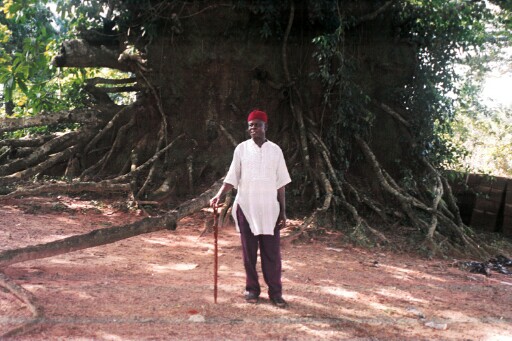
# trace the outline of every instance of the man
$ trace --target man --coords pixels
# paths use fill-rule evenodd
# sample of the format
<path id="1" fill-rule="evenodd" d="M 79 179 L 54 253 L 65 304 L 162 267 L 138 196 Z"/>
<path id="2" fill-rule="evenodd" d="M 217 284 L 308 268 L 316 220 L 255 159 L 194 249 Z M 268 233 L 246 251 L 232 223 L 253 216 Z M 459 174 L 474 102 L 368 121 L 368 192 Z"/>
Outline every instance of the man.
<path id="1" fill-rule="evenodd" d="M 246 274 L 246 285 L 245 300 L 250 303 L 257 303 L 261 291 L 256 270 L 258 247 L 259 247 L 264 279 L 268 287 L 268 294 L 272 303 L 279 307 L 287 307 L 286 303 L 282 296 L 281 267 L 280 240 L 280 229 L 284 228 L 286 223 L 285 192 L 285 185 L 291 182 L 282 151 L 278 145 L 266 139 L 267 123 L 268 119 L 266 112 L 255 110 L 248 115 L 248 132 L 252 138 L 239 144 L 234 151 L 233 159 L 223 184 L 219 191 L 210 201 L 211 207 L 218 207 L 220 196 L 234 188 L 238 190 L 232 209 L 232 214 L 235 220 L 237 229 L 240 233 Z"/>

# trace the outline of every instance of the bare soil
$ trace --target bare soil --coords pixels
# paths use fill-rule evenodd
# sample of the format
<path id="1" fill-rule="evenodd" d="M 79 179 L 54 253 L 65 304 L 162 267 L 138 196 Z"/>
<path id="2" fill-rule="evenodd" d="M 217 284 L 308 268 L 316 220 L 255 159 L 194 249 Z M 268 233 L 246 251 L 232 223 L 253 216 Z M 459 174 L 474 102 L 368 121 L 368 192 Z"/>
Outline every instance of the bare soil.
<path id="1" fill-rule="evenodd" d="M 196 340 L 200 339 L 303 340 L 326 339 L 392 340 L 399 339 L 430 340 L 512 340 L 512 276 L 494 273 L 489 277 L 464 271 L 455 266 L 454 259 L 430 260 L 408 253 L 355 247 L 344 242 L 341 233 L 331 233 L 297 244 L 283 243 L 283 280 L 285 296 L 290 306 L 285 310 L 272 306 L 265 293 L 258 304 L 247 304 L 242 297 L 245 282 L 238 234 L 232 225 L 221 227 L 219 246 L 219 288 L 217 305 L 213 300 L 213 234 L 200 236 L 211 213 L 204 211 L 182 220 L 175 231 L 165 230 L 128 239 L 112 244 L 49 258 L 17 264 L 4 269 L 4 273 L 35 296 L 44 313 L 43 321 L 29 332 L 13 338 L 19 340 Z M 5 201 L 0 205 L 0 251 L 42 243 L 104 227 L 124 224 L 141 218 L 141 213 L 134 210 L 123 210 L 112 203 L 63 196 L 56 198 L 27 198 Z M 6 290 L 0 289 L 0 335 L 30 320 L 31 315 L 26 305 Z M 286 233 L 301 221 L 290 220 Z"/>

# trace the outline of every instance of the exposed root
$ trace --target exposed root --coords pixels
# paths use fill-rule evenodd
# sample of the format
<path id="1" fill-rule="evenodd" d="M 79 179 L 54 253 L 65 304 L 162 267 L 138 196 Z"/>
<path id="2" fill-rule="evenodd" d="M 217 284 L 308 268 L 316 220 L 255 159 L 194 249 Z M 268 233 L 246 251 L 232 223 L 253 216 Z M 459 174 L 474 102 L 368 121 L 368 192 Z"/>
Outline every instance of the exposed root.
<path id="1" fill-rule="evenodd" d="M 449 188 L 444 186 L 442 178 L 436 170 L 425 160 L 423 160 L 426 167 L 436 177 L 436 185 L 433 192 L 433 200 L 431 208 L 410 195 L 401 190 L 391 177 L 381 168 L 369 147 L 362 139 L 356 136 L 356 140 L 363 151 L 367 159 L 372 166 L 383 189 L 394 196 L 399 202 L 413 224 L 420 224 L 420 228 L 425 234 L 426 239 L 424 245 L 431 250 L 433 254 L 439 250 L 439 246 L 435 245 L 435 237 L 440 226 L 442 224 L 443 231 L 438 232 L 443 235 L 446 234 L 452 236 L 451 243 L 457 243 L 467 251 L 480 257 L 486 257 L 488 252 L 475 243 L 469 235 L 465 232 L 463 224 L 459 224 L 455 222 L 443 213 L 439 208 L 444 192 L 443 188 Z M 419 215 L 412 208 L 418 209 L 430 215 L 431 220 L 428 226 Z"/>
<path id="2" fill-rule="evenodd" d="M 142 77 L 145 82 L 150 90 L 155 100 L 157 105 L 158 111 L 161 117 L 162 130 L 163 134 L 162 137 L 165 145 L 167 145 L 169 137 L 168 136 L 169 126 L 167 121 L 167 117 L 163 108 L 162 102 L 160 97 L 156 89 L 153 85 L 147 78 L 145 75 L 146 70 L 139 64 L 137 64 L 138 68 L 137 74 Z M 164 160 L 168 161 L 167 154 Z"/>
<path id="3" fill-rule="evenodd" d="M 53 135 L 46 135 L 28 139 L 8 139 L 0 140 L 0 146 L 7 146 L 16 148 L 23 147 L 39 147 L 47 142 L 56 138 L 56 136 L 52 134 Z"/>
<path id="4" fill-rule="evenodd" d="M 223 125 L 219 123 L 218 125 L 217 123 L 218 128 L 226 137 L 230 143 L 231 143 L 233 147 L 235 147 L 239 144 L 238 143 L 235 138 L 231 135 Z"/>
<path id="5" fill-rule="evenodd" d="M 294 0 L 290 1 L 290 2 L 290 12 L 287 27 L 284 35 L 282 47 L 282 55 L 283 65 L 286 81 L 290 87 L 290 107 L 299 127 L 299 131 L 300 143 L 304 162 L 304 166 L 308 171 L 310 167 L 310 157 L 307 140 L 307 130 L 304 121 L 302 107 L 299 103 L 295 103 L 292 96 L 296 96 L 300 103 L 300 93 L 297 88 L 292 82 L 288 66 L 287 49 L 287 43 L 288 39 L 294 19 L 295 9 Z"/>
<path id="6" fill-rule="evenodd" d="M 21 159 L 16 159 L 4 165 L 0 165 L 0 175 L 8 175 L 22 170 L 35 165 L 46 159 L 50 154 L 64 150 L 72 145 L 79 135 L 79 132 L 72 132 L 56 137 L 40 146 L 27 156 Z"/>
<path id="7" fill-rule="evenodd" d="M 0 271 L 0 285 L 9 291 L 13 295 L 25 304 L 31 313 L 32 315 L 32 319 L 24 324 L 20 326 L 14 328 L 1 335 L 0 334 L 0 339 L 9 338 L 13 338 L 19 336 L 32 330 L 37 327 L 43 318 L 43 309 L 37 304 L 34 296 L 28 291 L 10 279 L 4 274 Z"/>
<path id="8" fill-rule="evenodd" d="M 0 196 L 0 200 L 23 196 L 33 196 L 58 193 L 73 194 L 84 192 L 103 193 L 128 193 L 130 189 L 130 184 L 114 183 L 111 181 L 105 180 L 98 182 L 87 182 L 65 183 L 56 183 L 43 185 L 33 188 L 28 188 L 24 187 L 5 195 Z"/>
<path id="9" fill-rule="evenodd" d="M 233 192 L 231 191 L 226 194 L 224 201 L 223 206 L 219 214 L 219 227 L 223 227 L 228 219 L 229 219 L 228 213 L 231 211 L 234 200 Z"/>
<path id="10" fill-rule="evenodd" d="M 462 227 L 465 224 L 463 224 L 461 216 L 460 211 L 456 203 L 456 200 L 453 194 L 451 187 L 446 179 L 447 178 L 441 177 L 443 184 L 444 191 L 446 194 L 447 201 L 449 209 L 453 212 L 453 216 L 455 217 L 455 221 L 457 225 Z"/>
<path id="11" fill-rule="evenodd" d="M 354 241 L 358 244 L 366 245 L 375 244 L 371 241 L 376 239 L 376 243 L 382 243 L 389 244 L 390 242 L 382 233 L 376 230 L 369 225 L 364 219 L 360 219 L 353 229 L 350 235 L 353 241 Z"/>
<path id="12" fill-rule="evenodd" d="M 381 102 L 380 106 L 383 110 L 394 118 L 407 128 L 410 132 L 411 127 L 412 128 L 410 123 L 405 119 L 401 115 L 385 104 Z"/>
<path id="13" fill-rule="evenodd" d="M 120 128 L 117 133 L 116 138 L 111 149 L 103 157 L 98 164 L 100 169 L 99 172 L 103 171 L 112 157 L 117 154 L 117 153 L 123 146 L 126 142 L 125 138 L 129 131 L 135 124 L 135 116 L 132 116 L 129 122 Z"/>
<path id="14" fill-rule="evenodd" d="M 118 122 L 122 119 L 124 114 L 132 108 L 131 106 L 127 106 L 118 111 L 110 121 L 91 139 L 84 149 L 83 153 L 86 154 L 95 146 L 97 142 L 105 136 L 112 128 L 116 126 Z"/>
<path id="15" fill-rule="evenodd" d="M 33 176 L 42 172 L 59 163 L 64 162 L 74 155 L 78 148 L 77 146 L 73 146 L 63 151 L 55 154 L 54 154 L 45 161 L 40 163 L 35 166 L 4 177 L 0 177 L 0 183 L 4 184 L 11 183 Z"/>
<path id="16" fill-rule="evenodd" d="M 379 216 L 383 221 L 387 221 L 387 217 L 384 211 L 378 207 L 378 204 L 371 200 L 365 195 L 359 192 L 352 184 L 347 181 L 346 181 L 342 184 L 347 187 L 350 193 L 355 197 L 357 202 L 363 203 Z"/>
<path id="17" fill-rule="evenodd" d="M 128 173 L 117 177 L 112 180 L 114 182 L 123 182 L 139 174 L 156 161 L 163 154 L 173 147 L 179 140 L 185 136 L 185 134 L 182 134 L 179 136 L 165 147 L 154 154 L 154 156 L 149 159 L 143 164 L 137 167 L 135 162 L 132 164 L 136 166 L 134 168 Z"/>
<path id="18" fill-rule="evenodd" d="M 139 166 L 134 167 L 129 173 L 121 175 L 111 180 L 105 180 L 98 182 L 86 182 L 64 183 L 56 183 L 40 186 L 33 188 L 23 188 L 2 196 L 0 196 L 0 200 L 15 197 L 31 195 L 35 195 L 57 193 L 76 193 L 85 192 L 108 193 L 125 193 L 129 192 L 131 188 L 131 184 L 127 182 L 133 179 L 157 160 L 161 155 L 174 146 L 176 142 L 182 138 L 184 134 L 179 136 L 167 146 L 161 150 L 143 164 Z M 73 149 L 69 152 L 72 153 Z"/>
<path id="19" fill-rule="evenodd" d="M 427 234 L 427 238 L 432 238 L 436 229 L 437 226 L 438 216 L 437 212 L 439 204 L 441 201 L 443 194 L 443 185 L 441 179 L 439 175 L 437 175 L 436 178 L 436 186 L 434 189 L 434 198 L 432 206 L 434 213 L 432 214 L 431 223 L 428 230 Z"/>
<path id="20" fill-rule="evenodd" d="M 331 185 L 325 173 L 321 172 L 319 175 L 322 181 L 326 195 L 322 206 L 317 208 L 311 215 L 307 217 L 297 230 L 291 233 L 284 238 L 288 241 L 293 242 L 303 236 L 306 230 L 313 226 L 318 214 L 325 212 L 329 209 L 333 195 L 333 190 Z"/>
<path id="21" fill-rule="evenodd" d="M 64 123 L 79 123 L 85 126 L 96 126 L 101 124 L 106 118 L 110 116 L 110 112 L 114 106 L 106 108 L 104 107 L 100 110 L 95 108 L 91 109 L 83 109 L 67 110 L 58 112 L 48 113 L 43 111 L 38 115 L 29 117 L 13 118 L 4 118 L 0 119 L 0 134 L 7 132 L 14 131 L 31 127 L 42 126 L 53 126 Z"/>
<path id="22" fill-rule="evenodd" d="M 394 181 L 380 166 L 375 156 L 372 152 L 370 148 L 359 136 L 355 136 L 355 140 L 356 140 L 375 173 L 383 189 L 397 199 L 412 224 L 423 230 L 426 230 L 426 224 L 416 216 L 412 209 L 412 205 L 415 200 L 414 198 L 401 192 L 398 185 Z M 424 205 L 420 204 L 428 210 L 430 209 Z"/>
<path id="23" fill-rule="evenodd" d="M 156 176 L 157 172 L 157 166 L 158 162 L 155 161 L 152 165 L 144 183 L 136 194 L 135 198 L 141 198 L 144 194 L 147 188 L 154 180 Z M 164 125 L 162 125 L 159 132 L 159 136 L 160 136 L 155 153 L 158 153 L 162 146 L 165 141 Z"/>

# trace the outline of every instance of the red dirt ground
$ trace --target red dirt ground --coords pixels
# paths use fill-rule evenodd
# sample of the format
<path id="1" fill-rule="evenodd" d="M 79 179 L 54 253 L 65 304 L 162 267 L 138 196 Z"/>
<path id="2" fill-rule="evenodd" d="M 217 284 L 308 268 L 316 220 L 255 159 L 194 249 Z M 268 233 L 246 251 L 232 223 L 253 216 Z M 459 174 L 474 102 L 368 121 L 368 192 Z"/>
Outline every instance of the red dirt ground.
<path id="1" fill-rule="evenodd" d="M 246 304 L 242 297 L 244 277 L 238 236 L 233 226 L 222 227 L 220 234 L 218 304 L 213 303 L 213 239 L 210 233 L 200 238 L 208 212 L 202 212 L 181 221 L 176 231 L 165 230 L 128 239 L 112 244 L 44 259 L 16 264 L 4 269 L 4 273 L 35 296 L 44 313 L 43 323 L 15 340 L 202 340 L 206 339 L 255 340 L 341 340 L 345 339 L 372 340 L 512 340 L 512 277 L 495 273 L 490 277 L 463 271 L 453 265 L 455 260 L 429 260 L 413 255 L 373 249 L 358 248 L 342 242 L 341 235 L 333 234 L 305 243 L 283 245 L 283 280 L 288 309 L 279 309 L 270 304 L 265 294 L 258 305 Z M 137 211 L 124 212 L 109 203 L 62 196 L 57 198 L 28 198 L 5 201 L 0 205 L 0 251 L 42 243 L 104 227 L 118 225 L 142 218 Z M 30 320 L 30 312 L 22 302 L 0 287 L 0 335 Z M 301 223 L 291 220 L 291 226 Z"/>

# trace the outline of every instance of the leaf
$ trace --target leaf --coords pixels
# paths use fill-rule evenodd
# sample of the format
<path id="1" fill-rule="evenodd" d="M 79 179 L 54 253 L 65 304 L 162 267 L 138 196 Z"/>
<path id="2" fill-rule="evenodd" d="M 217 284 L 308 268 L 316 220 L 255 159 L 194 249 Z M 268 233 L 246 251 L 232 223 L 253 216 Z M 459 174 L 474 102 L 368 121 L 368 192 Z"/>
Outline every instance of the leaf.
<path id="1" fill-rule="evenodd" d="M 28 97 L 29 93 L 29 89 L 28 88 L 22 79 L 18 78 L 17 81 L 17 83 L 22 92 L 26 94 Z"/>
<path id="2" fill-rule="evenodd" d="M 13 78 L 10 78 L 4 85 L 4 92 L 5 100 L 6 102 L 10 102 L 12 100 L 12 96 L 13 92 L 14 82 Z"/>

